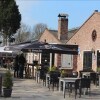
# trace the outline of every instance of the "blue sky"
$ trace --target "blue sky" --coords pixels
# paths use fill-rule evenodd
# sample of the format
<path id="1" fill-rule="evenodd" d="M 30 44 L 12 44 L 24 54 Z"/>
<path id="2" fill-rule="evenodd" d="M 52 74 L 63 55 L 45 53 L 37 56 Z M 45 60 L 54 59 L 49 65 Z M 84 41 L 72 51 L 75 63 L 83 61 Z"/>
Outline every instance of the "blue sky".
<path id="1" fill-rule="evenodd" d="M 69 18 L 69 23 L 68 25 L 69 29 L 76 27 L 78 27 L 82 25 L 86 20 L 94 11 L 95 10 L 96 10 L 100 11 L 100 1 L 98 0 L 16 0 L 17 5 L 19 6 L 19 10 L 22 16 L 22 22 L 26 24 L 27 25 L 31 26 L 32 29 L 33 27 L 33 26 L 39 23 L 42 23 L 47 24 L 48 28 L 52 29 L 56 29 L 57 31 L 58 27 L 58 17 L 57 17 L 59 13 L 65 13 L 69 15 L 68 20 Z"/>

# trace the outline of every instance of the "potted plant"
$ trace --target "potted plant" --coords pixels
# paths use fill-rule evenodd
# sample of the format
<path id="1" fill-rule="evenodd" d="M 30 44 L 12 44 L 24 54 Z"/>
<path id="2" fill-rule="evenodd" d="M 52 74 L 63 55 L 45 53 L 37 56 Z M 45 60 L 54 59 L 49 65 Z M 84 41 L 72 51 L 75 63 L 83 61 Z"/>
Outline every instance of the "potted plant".
<path id="1" fill-rule="evenodd" d="M 40 67 L 37 63 L 37 65 L 35 65 L 36 69 L 36 71 L 40 71 Z"/>
<path id="2" fill-rule="evenodd" d="M 10 71 L 8 69 L 4 76 L 3 81 L 3 88 L 4 86 L 3 91 L 4 97 L 11 97 L 12 89 L 13 84 L 12 75 Z"/>
<path id="3" fill-rule="evenodd" d="M 65 70 L 61 70 L 61 76 L 62 78 L 66 76 L 67 72 L 66 74 Z"/>
<path id="4" fill-rule="evenodd" d="M 54 66 L 50 67 L 49 66 L 48 72 L 55 71 L 56 71 L 56 67 Z"/>

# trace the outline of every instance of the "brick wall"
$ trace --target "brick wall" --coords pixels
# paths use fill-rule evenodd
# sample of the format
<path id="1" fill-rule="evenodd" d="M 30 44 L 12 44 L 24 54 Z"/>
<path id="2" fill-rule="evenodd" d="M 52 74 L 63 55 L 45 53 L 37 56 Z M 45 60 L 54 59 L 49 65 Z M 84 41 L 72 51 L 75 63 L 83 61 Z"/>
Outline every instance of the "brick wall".
<path id="1" fill-rule="evenodd" d="M 40 38 L 39 41 L 45 41 L 45 39 L 47 43 L 56 43 L 61 44 L 61 43 L 58 39 L 54 37 L 55 36 L 51 34 L 48 29 L 46 29 Z"/>
<path id="2" fill-rule="evenodd" d="M 61 66 L 61 54 L 58 54 L 57 57 L 57 67 Z"/>
<path id="3" fill-rule="evenodd" d="M 95 55 L 97 58 L 97 50 L 100 50 L 100 12 L 94 12 L 89 18 L 81 27 L 77 32 L 67 43 L 68 44 L 75 44 L 79 45 L 80 51 L 79 55 L 76 57 L 78 57 L 77 60 L 77 71 L 82 70 L 83 68 L 83 55 L 84 51 L 91 51 L 93 48 L 95 51 Z M 97 63 L 96 65 L 97 59 L 93 59 L 92 62 L 92 69 L 96 71 Z M 92 34 L 93 30 L 96 30 L 97 34 L 97 37 L 95 41 L 92 40 Z"/>
<path id="4" fill-rule="evenodd" d="M 64 18 L 59 18 L 58 23 L 58 38 L 61 40 L 66 40 L 68 36 L 67 37 L 68 29 L 68 19 Z"/>
<path id="5" fill-rule="evenodd" d="M 73 55 L 73 71 L 77 71 L 77 55 Z"/>

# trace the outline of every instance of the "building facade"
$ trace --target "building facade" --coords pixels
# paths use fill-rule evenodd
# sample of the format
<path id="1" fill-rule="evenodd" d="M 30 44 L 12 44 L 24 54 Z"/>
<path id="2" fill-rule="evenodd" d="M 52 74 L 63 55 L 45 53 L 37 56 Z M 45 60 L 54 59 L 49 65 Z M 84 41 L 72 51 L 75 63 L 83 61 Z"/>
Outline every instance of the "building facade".
<path id="1" fill-rule="evenodd" d="M 97 71 L 97 67 L 100 67 L 100 11 L 99 13 L 96 9 L 93 13 L 83 24 L 73 36 L 73 37 L 68 40 L 67 43 L 68 44 L 77 44 L 79 47 L 79 53 L 77 57 L 76 56 L 77 62 L 77 71 L 84 70 L 91 70 L 91 69 L 95 71 Z"/>
<path id="2" fill-rule="evenodd" d="M 58 30 L 52 30 L 46 29 L 42 35 L 41 36 L 39 40 L 39 41 L 43 41 L 41 42 L 46 41 L 48 43 L 64 44 L 66 44 L 66 43 L 69 39 L 70 38 L 72 37 L 75 31 L 77 31 L 78 28 L 72 29 L 73 30 L 68 30 L 68 15 L 66 14 L 59 14 L 58 17 L 59 17 L 58 20 Z M 61 66 L 61 68 L 66 69 L 71 69 L 72 71 L 73 67 L 73 60 L 72 62 L 73 56 L 71 55 L 60 54 L 56 54 L 54 55 L 53 64 L 56 66 Z"/>

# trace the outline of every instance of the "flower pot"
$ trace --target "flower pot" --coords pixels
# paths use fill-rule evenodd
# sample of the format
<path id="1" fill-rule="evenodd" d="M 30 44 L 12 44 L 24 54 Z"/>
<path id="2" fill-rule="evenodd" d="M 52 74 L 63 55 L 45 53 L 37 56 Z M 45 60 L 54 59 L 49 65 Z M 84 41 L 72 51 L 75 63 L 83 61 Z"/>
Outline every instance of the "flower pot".
<path id="1" fill-rule="evenodd" d="M 12 89 L 10 88 L 3 88 L 3 91 L 4 97 L 11 97 L 12 91 Z"/>

